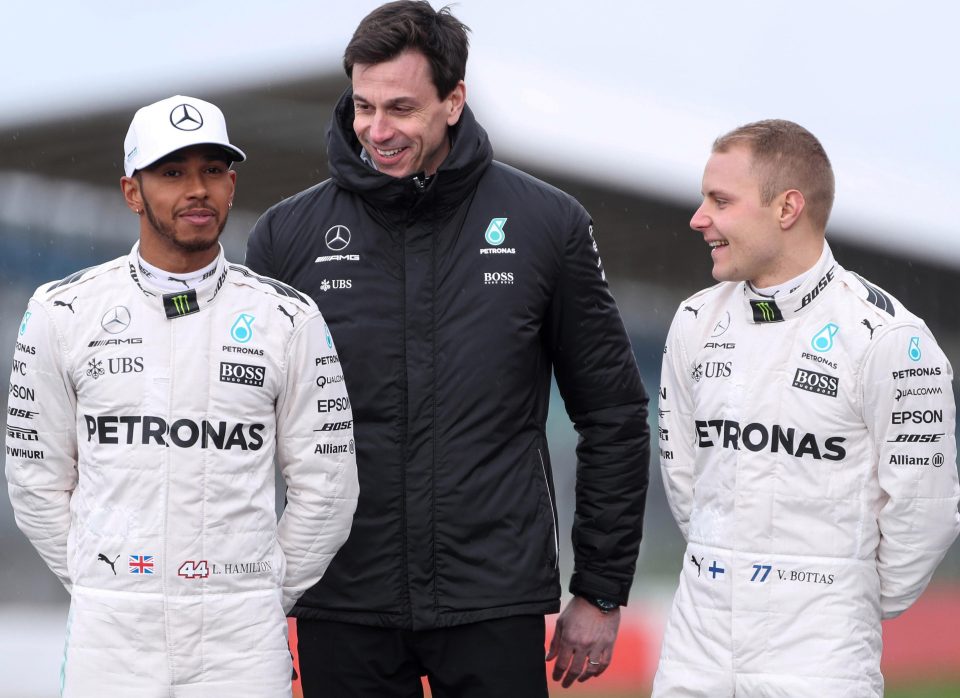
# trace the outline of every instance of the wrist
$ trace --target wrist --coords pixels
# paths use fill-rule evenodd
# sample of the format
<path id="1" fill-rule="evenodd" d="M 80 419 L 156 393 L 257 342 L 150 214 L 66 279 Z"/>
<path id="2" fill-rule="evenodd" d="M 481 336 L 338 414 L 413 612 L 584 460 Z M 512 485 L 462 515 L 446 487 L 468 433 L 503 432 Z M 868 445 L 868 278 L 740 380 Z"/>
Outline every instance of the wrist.
<path id="1" fill-rule="evenodd" d="M 602 614 L 607 614 L 619 609 L 620 605 L 618 602 L 601 597 L 590 595 L 578 595 L 583 599 L 599 610 Z"/>

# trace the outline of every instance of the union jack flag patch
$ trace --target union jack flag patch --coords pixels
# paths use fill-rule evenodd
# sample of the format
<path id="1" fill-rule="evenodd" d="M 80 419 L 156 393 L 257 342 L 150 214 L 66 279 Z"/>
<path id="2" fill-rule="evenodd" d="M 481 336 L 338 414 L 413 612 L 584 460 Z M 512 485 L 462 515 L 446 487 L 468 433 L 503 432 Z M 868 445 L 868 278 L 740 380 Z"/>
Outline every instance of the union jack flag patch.
<path id="1" fill-rule="evenodd" d="M 129 555 L 129 573 L 134 574 L 154 575 L 154 555 Z"/>

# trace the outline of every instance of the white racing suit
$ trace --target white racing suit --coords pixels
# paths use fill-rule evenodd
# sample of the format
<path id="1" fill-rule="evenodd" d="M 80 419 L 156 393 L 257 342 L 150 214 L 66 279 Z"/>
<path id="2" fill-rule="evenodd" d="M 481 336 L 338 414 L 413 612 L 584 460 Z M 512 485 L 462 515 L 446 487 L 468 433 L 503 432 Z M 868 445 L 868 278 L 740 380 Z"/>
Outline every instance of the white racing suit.
<path id="1" fill-rule="evenodd" d="M 721 283 L 684 300 L 674 319 L 665 348 L 660 397 L 659 445 L 663 477 L 670 507 L 688 543 L 654 685 L 653 696 L 824 698 L 882 696 L 880 620 L 897 616 L 919 597 L 960 529 L 952 368 L 924 323 L 890 295 L 837 265 L 826 243 L 820 260 L 799 287 L 776 301 L 756 295 L 746 283 Z"/>
<path id="2" fill-rule="evenodd" d="M 291 662 L 287 646 L 285 614 L 304 590 L 315 584 L 349 533 L 358 493 L 351 409 L 332 339 L 314 302 L 291 289 L 223 259 L 197 289 L 165 294 L 153 287 L 139 267 L 137 245 L 131 254 L 37 289 L 19 327 L 10 386 L 6 442 L 6 475 L 17 523 L 71 594 L 61 693 L 68 698 L 93 696 L 192 697 L 219 695 L 270 698 L 290 695 Z M 278 525 L 275 509 L 275 462 L 287 484 L 287 503 Z"/>

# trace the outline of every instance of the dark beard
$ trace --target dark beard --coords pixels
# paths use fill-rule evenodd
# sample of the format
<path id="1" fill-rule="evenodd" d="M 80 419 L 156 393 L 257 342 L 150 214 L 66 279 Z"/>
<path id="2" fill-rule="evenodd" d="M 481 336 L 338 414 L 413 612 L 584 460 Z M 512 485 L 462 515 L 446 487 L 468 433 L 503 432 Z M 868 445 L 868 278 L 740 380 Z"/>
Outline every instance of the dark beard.
<path id="1" fill-rule="evenodd" d="M 229 214 L 225 215 L 217 232 L 217 237 L 211 241 L 204 241 L 184 242 L 176 239 L 173 230 L 166 226 L 162 225 L 154 213 L 146 198 L 147 197 L 143 197 L 144 211 L 150 224 L 159 235 L 164 238 L 173 246 L 182 251 L 191 253 L 207 251 L 217 245 L 219 238 L 225 227 Z"/>

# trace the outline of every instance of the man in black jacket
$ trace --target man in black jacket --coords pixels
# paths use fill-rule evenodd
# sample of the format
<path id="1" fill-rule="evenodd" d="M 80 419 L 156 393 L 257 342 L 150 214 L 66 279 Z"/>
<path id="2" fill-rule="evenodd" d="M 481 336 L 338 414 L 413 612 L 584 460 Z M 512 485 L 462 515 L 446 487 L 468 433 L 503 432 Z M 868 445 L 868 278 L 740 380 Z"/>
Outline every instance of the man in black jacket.
<path id="1" fill-rule="evenodd" d="M 647 399 L 619 313 L 609 292 L 587 213 L 571 196 L 492 159 L 492 145 L 465 102 L 466 28 L 446 8 L 436 13 L 427 2 L 403 0 L 382 6 L 363 19 L 345 52 L 344 67 L 353 84 L 338 103 L 328 135 L 330 179 L 272 207 L 256 225 L 249 242 L 246 263 L 254 270 L 287 282 L 314 297 L 344 350 L 341 367 L 314 366 L 319 381 L 346 381 L 352 406 L 361 492 L 351 536 L 320 581 L 297 604 L 300 664 L 305 696 L 420 696 L 419 676 L 428 675 L 434 696 L 547 696 L 543 614 L 559 611 L 557 512 L 545 431 L 552 368 L 571 420 L 579 432 L 572 599 L 560 616 L 548 656 L 563 686 L 601 674 L 610 662 L 619 623 L 619 606 L 626 603 L 641 537 L 649 452 Z M 333 400 L 318 401 L 319 412 L 347 409 Z"/>

